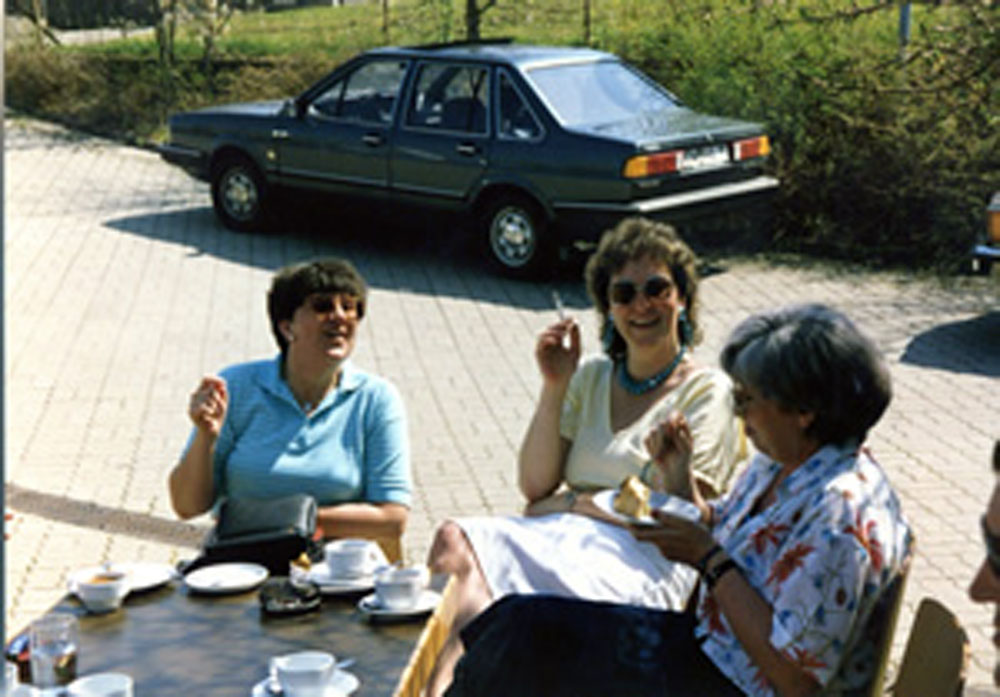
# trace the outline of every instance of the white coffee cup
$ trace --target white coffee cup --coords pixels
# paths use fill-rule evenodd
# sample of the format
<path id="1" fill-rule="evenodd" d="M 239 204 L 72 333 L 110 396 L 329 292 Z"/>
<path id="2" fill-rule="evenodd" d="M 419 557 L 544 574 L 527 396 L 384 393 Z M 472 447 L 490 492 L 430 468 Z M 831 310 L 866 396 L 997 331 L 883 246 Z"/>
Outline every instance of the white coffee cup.
<path id="1" fill-rule="evenodd" d="M 409 567 L 391 567 L 382 571 L 375 576 L 375 591 L 378 604 L 385 609 L 394 610 L 406 610 L 414 607 L 425 589 L 429 579 L 429 573 L 426 567 L 420 566 Z"/>
<path id="2" fill-rule="evenodd" d="M 128 674 L 108 672 L 93 674 L 79 678 L 68 685 L 67 690 L 69 697 L 133 697 L 134 683 L 132 678 Z"/>
<path id="3" fill-rule="evenodd" d="M 330 575 L 335 578 L 357 578 L 371 573 L 378 559 L 375 544 L 369 540 L 348 538 L 328 542 L 324 548 L 324 556 Z"/>
<path id="4" fill-rule="evenodd" d="M 114 571 L 99 571 L 89 578 L 79 579 L 76 584 L 76 593 L 89 612 L 96 613 L 104 613 L 113 611 L 120 607 L 122 601 L 129 591 L 129 582 L 126 573 Z"/>
<path id="5" fill-rule="evenodd" d="M 327 652 L 315 651 L 303 651 L 275 657 L 271 659 L 271 666 L 281 688 L 284 697 L 321 697 L 336 672 L 335 656 Z"/>

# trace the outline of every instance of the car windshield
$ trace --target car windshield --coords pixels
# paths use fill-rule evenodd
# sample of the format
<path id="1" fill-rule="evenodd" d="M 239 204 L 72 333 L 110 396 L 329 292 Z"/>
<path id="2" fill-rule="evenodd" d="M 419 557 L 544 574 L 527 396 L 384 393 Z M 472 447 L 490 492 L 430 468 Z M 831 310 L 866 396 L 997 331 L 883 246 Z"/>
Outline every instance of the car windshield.
<path id="1" fill-rule="evenodd" d="M 569 127 L 611 123 L 635 117 L 640 114 L 673 109 L 679 106 L 671 96 L 650 79 L 623 63 L 615 60 L 602 60 L 591 62 L 545 66 L 528 69 L 527 74 L 562 124 Z"/>

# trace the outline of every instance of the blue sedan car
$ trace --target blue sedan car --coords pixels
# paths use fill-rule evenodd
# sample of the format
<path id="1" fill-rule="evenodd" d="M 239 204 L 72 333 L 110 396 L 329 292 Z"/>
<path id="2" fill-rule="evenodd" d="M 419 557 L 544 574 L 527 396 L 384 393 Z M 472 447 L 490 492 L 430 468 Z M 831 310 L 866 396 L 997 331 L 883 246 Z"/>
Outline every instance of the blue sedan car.
<path id="1" fill-rule="evenodd" d="M 547 266 L 558 247 L 592 239 L 622 216 L 640 215 L 677 222 L 757 205 L 775 191 L 778 181 L 763 172 L 771 145 L 760 124 L 694 112 L 656 82 L 610 53 L 581 48 L 532 46 L 490 41 L 416 47 L 389 47 L 363 52 L 296 97 L 282 101 L 226 105 L 173 115 L 169 120 L 170 139 L 160 148 L 161 156 L 211 184 L 213 205 L 220 222 L 234 230 L 253 231 L 269 225 L 278 188 L 329 193 L 341 206 L 359 200 L 462 214 L 490 260 L 511 275 L 528 276 Z"/>

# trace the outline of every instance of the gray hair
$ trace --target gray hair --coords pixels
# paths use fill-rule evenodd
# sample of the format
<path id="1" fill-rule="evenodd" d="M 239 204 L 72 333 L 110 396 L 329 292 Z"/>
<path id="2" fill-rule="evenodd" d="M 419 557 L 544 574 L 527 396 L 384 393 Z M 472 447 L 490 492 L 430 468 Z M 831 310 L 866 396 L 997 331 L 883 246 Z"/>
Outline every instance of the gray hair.
<path id="1" fill-rule="evenodd" d="M 734 381 L 749 386 L 787 410 L 816 415 L 805 433 L 823 444 L 861 444 L 871 427 L 881 418 L 891 399 L 891 384 L 888 368 L 876 346 L 842 313 L 821 304 L 806 304 L 786 307 L 754 315 L 741 322 L 732 332 L 721 353 L 720 364 Z"/>

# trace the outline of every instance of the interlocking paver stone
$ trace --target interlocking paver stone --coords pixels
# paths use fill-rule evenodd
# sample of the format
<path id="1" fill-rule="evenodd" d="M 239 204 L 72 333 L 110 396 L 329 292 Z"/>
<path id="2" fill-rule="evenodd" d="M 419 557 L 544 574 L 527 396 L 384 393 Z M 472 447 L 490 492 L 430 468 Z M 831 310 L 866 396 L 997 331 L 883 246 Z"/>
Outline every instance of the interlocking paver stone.
<path id="1" fill-rule="evenodd" d="M 521 507 L 515 476 L 516 452 L 540 384 L 532 355 L 536 333 L 555 318 L 550 295 L 554 286 L 582 324 L 585 350 L 598 350 L 596 323 L 580 281 L 513 282 L 485 273 L 480 264 L 441 235 L 389 230 L 379 221 L 356 222 L 352 232 L 334 211 L 327 221 L 275 235 L 236 235 L 215 224 L 206 187 L 160 161 L 156 154 L 18 117 L 5 123 L 6 478 L 8 507 L 15 513 L 5 550 L 7 638 L 57 600 L 69 569 L 108 560 L 138 559 L 173 562 L 190 555 L 206 520 L 180 527 L 170 509 L 164 482 L 189 431 L 184 404 L 200 376 L 236 362 L 272 355 L 275 350 L 263 306 L 270 272 L 286 263 L 324 254 L 344 255 L 356 263 L 372 285 L 371 303 L 356 354 L 357 363 L 385 375 L 399 385 L 410 414 L 417 494 L 405 547 L 409 560 L 423 560 L 435 526 L 446 516 L 513 513 Z M 1000 414 L 1000 285 L 995 278 L 967 278 L 944 282 L 918 275 L 870 272 L 817 262 L 729 257 L 715 259 L 702 284 L 704 342 L 696 354 L 712 364 L 728 329 L 750 312 L 785 302 L 812 300 L 838 305 L 875 337 L 890 361 L 896 398 L 869 443 L 894 480 L 919 536 L 918 549 L 892 654 L 897 661 L 916 606 L 925 594 L 941 598 L 959 615 L 974 643 L 969 685 L 991 694 L 992 609 L 974 605 L 964 593 L 981 556 L 977 522 L 994 479 L 987 465 Z"/>

